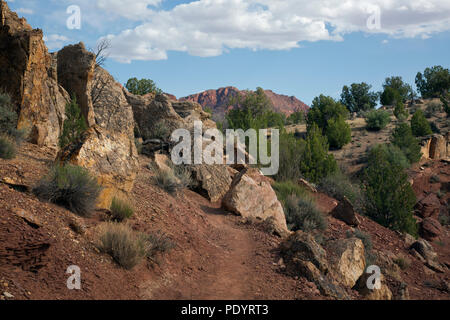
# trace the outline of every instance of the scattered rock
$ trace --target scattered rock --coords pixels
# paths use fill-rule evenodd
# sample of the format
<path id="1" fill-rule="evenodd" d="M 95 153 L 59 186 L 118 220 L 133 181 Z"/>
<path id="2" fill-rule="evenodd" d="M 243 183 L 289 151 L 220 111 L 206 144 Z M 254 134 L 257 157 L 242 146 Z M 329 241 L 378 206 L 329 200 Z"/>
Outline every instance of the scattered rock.
<path id="1" fill-rule="evenodd" d="M 3 291 L 3 296 L 8 299 L 10 299 L 15 298 L 13 297 L 15 296 L 10 293 L 5 291 L 4 293 Z"/>
<path id="2" fill-rule="evenodd" d="M 304 179 L 300 178 L 298 181 L 298 183 L 299 185 L 304 187 L 305 188 L 309 191 L 313 193 L 317 193 L 317 188 L 316 188 L 310 183 Z"/>
<path id="3" fill-rule="evenodd" d="M 343 221 L 349 225 L 357 227 L 360 223 L 353 206 L 349 200 L 344 196 L 344 199 L 335 207 L 331 213 L 333 217 L 334 217 Z"/>
<path id="4" fill-rule="evenodd" d="M 420 225 L 420 232 L 422 237 L 426 239 L 431 241 L 438 237 L 442 234 L 443 230 L 441 225 L 439 221 L 433 218 L 429 217 L 423 220 Z"/>
<path id="5" fill-rule="evenodd" d="M 331 253 L 329 256 L 330 258 L 330 266 L 333 271 L 335 280 L 339 283 L 350 288 L 354 286 L 365 270 L 365 255 L 364 244 L 360 239 L 354 238 L 350 238 L 348 239 L 342 239 L 331 241 L 327 244 L 327 251 Z"/>
<path id="6" fill-rule="evenodd" d="M 11 211 L 21 218 L 32 227 L 36 229 L 42 227 L 42 223 L 41 222 L 37 216 L 31 213 L 20 208 L 13 208 Z"/>
<path id="7" fill-rule="evenodd" d="M 273 217 L 277 234 L 282 235 L 288 233 L 285 216 L 282 206 L 270 184 L 260 175 L 254 179 L 246 172 L 249 170 L 244 170 L 236 175 L 231 185 L 230 189 L 223 198 L 222 203 L 223 207 L 228 210 L 244 217 L 251 217 L 263 220 Z"/>
<path id="8" fill-rule="evenodd" d="M 410 249 L 417 252 L 420 256 L 422 256 L 425 261 L 426 266 L 435 271 L 440 273 L 444 272 L 443 266 L 439 263 L 437 254 L 436 253 L 433 249 L 433 247 L 424 239 L 420 239 L 416 241 L 411 245 Z"/>
<path id="9" fill-rule="evenodd" d="M 186 167 L 191 170 L 192 174 L 193 184 L 192 188 L 196 191 L 205 196 L 212 202 L 216 202 L 222 200 L 222 199 L 228 191 L 232 182 L 229 171 L 225 165 L 210 165 L 203 164 L 199 165 L 190 165 Z M 244 217 L 248 216 L 242 215 Z"/>
<path id="10" fill-rule="evenodd" d="M 437 196 L 433 193 L 431 193 L 425 197 L 421 200 L 415 205 L 415 210 L 418 215 L 423 218 L 431 217 L 435 217 L 439 214 L 440 206 L 440 201 Z"/>

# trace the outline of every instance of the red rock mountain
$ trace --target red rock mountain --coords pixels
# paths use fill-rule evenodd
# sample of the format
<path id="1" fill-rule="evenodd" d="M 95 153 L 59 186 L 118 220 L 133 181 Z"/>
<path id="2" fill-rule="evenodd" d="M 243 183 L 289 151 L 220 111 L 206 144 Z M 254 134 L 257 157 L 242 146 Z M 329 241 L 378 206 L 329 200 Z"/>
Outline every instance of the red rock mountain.
<path id="1" fill-rule="evenodd" d="M 224 88 L 220 88 L 216 90 L 209 90 L 196 94 L 181 98 L 178 100 L 185 101 L 193 101 L 198 103 L 204 107 L 210 107 L 216 115 L 223 115 L 229 107 L 228 102 L 230 98 L 240 93 L 245 93 L 234 87 L 226 87 Z M 289 115 L 298 110 L 308 111 L 309 107 L 308 105 L 293 96 L 279 95 L 270 90 L 265 90 L 266 95 L 272 102 L 275 111 Z"/>

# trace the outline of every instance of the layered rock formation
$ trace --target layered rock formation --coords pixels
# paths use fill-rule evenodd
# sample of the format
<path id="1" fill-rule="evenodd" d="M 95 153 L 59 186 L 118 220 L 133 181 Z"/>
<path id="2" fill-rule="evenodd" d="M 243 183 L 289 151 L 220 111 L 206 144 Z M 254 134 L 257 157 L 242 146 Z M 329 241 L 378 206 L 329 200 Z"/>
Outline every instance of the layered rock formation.
<path id="1" fill-rule="evenodd" d="M 31 141 L 41 146 L 57 147 L 59 137 L 65 115 L 65 106 L 69 98 L 68 94 L 58 83 L 52 72 L 53 60 L 44 43 L 42 30 L 31 28 L 24 19 L 20 19 L 16 14 L 10 11 L 5 1 L 0 0 L 0 87 L 10 94 L 19 114 L 18 128 L 27 130 Z"/>
<path id="2" fill-rule="evenodd" d="M 214 114 L 218 117 L 223 117 L 229 108 L 229 100 L 233 97 L 235 97 L 239 94 L 245 94 L 245 92 L 233 87 L 226 87 L 224 88 L 220 88 L 216 90 L 210 90 L 178 99 L 181 101 L 191 101 L 199 103 L 203 108 L 207 107 L 212 109 Z M 279 95 L 270 90 L 265 90 L 265 93 L 272 103 L 275 111 L 289 115 L 298 110 L 306 111 L 310 108 L 304 103 L 293 96 Z"/>
<path id="3" fill-rule="evenodd" d="M 445 135 L 437 134 L 427 137 L 422 140 L 422 149 L 421 147 L 422 157 L 425 159 L 439 160 L 446 159 L 450 159 L 450 131 Z"/>

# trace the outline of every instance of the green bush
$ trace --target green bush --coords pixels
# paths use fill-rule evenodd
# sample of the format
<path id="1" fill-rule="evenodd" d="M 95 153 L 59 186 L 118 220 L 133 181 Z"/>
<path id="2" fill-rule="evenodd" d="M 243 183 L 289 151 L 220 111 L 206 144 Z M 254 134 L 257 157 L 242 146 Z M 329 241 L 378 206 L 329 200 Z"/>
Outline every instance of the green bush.
<path id="1" fill-rule="evenodd" d="M 65 148 L 67 146 L 80 140 L 82 135 L 88 128 L 87 123 L 77 103 L 75 95 L 71 101 L 67 103 L 65 111 L 66 117 L 63 126 L 63 130 L 60 137 L 59 142 L 61 148 Z"/>
<path id="2" fill-rule="evenodd" d="M 408 117 L 408 113 L 404 106 L 403 102 L 399 101 L 398 101 L 394 109 L 394 112 L 393 112 L 395 116 L 399 121 L 403 121 L 407 119 Z"/>
<path id="3" fill-rule="evenodd" d="M 5 159 L 11 159 L 15 158 L 16 154 L 16 149 L 15 145 L 11 139 L 12 138 L 10 138 L 6 136 L 0 136 L 0 158 Z"/>
<path id="4" fill-rule="evenodd" d="M 300 166 L 305 148 L 305 141 L 302 139 L 298 139 L 292 134 L 284 133 L 283 131 L 280 135 L 279 144 L 279 169 L 277 173 L 274 178 L 278 181 L 297 180 L 302 177 Z"/>
<path id="5" fill-rule="evenodd" d="M 341 202 L 345 197 L 354 205 L 357 210 L 361 207 L 363 200 L 363 196 L 359 184 L 353 183 L 350 180 L 346 175 L 340 172 L 337 172 L 322 179 L 319 184 L 319 189 L 326 194 L 335 199 Z"/>
<path id="6" fill-rule="evenodd" d="M 297 124 L 304 123 L 305 121 L 305 112 L 303 111 L 296 111 L 289 116 L 286 121 L 287 124 Z"/>
<path id="7" fill-rule="evenodd" d="M 342 116 L 338 116 L 338 117 L 328 120 L 327 128 L 326 131 L 326 135 L 331 148 L 334 149 L 341 149 L 345 145 L 351 141 L 351 127 L 347 124 Z"/>
<path id="8" fill-rule="evenodd" d="M 381 151 L 385 153 L 388 161 L 404 169 L 406 169 L 410 167 L 411 163 L 401 149 L 397 146 L 393 144 L 384 144 L 382 145 L 377 145 L 373 148 L 376 149 L 381 149 Z"/>
<path id="9" fill-rule="evenodd" d="M 121 199 L 114 197 L 111 204 L 110 208 L 111 216 L 114 221 L 119 221 L 119 222 L 129 218 L 133 215 L 134 211 L 132 207 L 125 201 Z"/>
<path id="10" fill-rule="evenodd" d="M 327 220 L 324 214 L 319 211 L 312 200 L 308 198 L 303 198 L 292 195 L 287 198 L 284 209 L 287 223 L 290 230 L 294 231 L 301 230 L 305 232 L 320 231 L 324 231 L 327 226 Z"/>
<path id="11" fill-rule="evenodd" d="M 309 181 L 315 183 L 319 182 L 323 178 L 337 171 L 337 164 L 334 156 L 328 153 L 329 146 L 326 137 L 322 135 L 321 131 L 315 123 L 308 129 L 305 148 L 301 158 L 300 166 L 300 170 L 304 177 Z"/>
<path id="12" fill-rule="evenodd" d="M 414 114 L 411 120 L 411 128 L 414 135 L 418 137 L 424 136 L 432 134 L 432 131 L 429 123 L 425 117 L 423 111 L 419 108 Z"/>
<path id="13" fill-rule="evenodd" d="M 90 216 L 96 204 L 97 198 L 100 194 L 101 188 L 98 184 L 96 178 L 92 177 L 87 170 L 78 166 L 67 165 L 63 166 L 54 166 L 47 175 L 41 179 L 33 191 L 40 199 L 61 205 L 74 212 L 82 216 Z"/>
<path id="14" fill-rule="evenodd" d="M 154 169 L 155 174 L 153 178 L 154 183 L 159 187 L 164 190 L 171 195 L 175 194 L 184 188 L 189 187 L 192 183 L 191 172 L 187 167 L 183 166 L 175 166 L 169 163 L 169 170 L 163 170 L 158 168 Z"/>
<path id="15" fill-rule="evenodd" d="M 407 158 L 410 163 L 414 163 L 418 162 L 421 158 L 422 154 L 421 153 L 421 148 L 418 139 L 413 136 L 411 128 L 407 123 L 400 123 L 394 130 L 391 137 L 391 142 L 395 145 L 400 148 Z"/>
<path id="16" fill-rule="evenodd" d="M 305 189 L 303 187 L 292 181 L 284 181 L 282 182 L 276 182 L 273 184 L 273 188 L 275 191 L 277 195 L 278 200 L 284 205 L 289 197 L 290 196 L 305 197 L 307 193 Z"/>
<path id="17" fill-rule="evenodd" d="M 136 78 L 130 78 L 125 85 L 126 89 L 131 93 L 135 94 L 136 95 L 144 95 L 149 93 L 162 94 L 162 90 L 158 88 L 153 80 L 147 79 L 143 79 L 139 80 Z"/>
<path id="18" fill-rule="evenodd" d="M 17 144 L 20 144 L 24 139 L 28 131 L 24 129 L 17 129 L 18 117 L 17 113 L 15 112 L 9 95 L 5 93 L 0 93 L 0 135 L 7 136 Z"/>
<path id="19" fill-rule="evenodd" d="M 382 93 L 380 97 L 380 101 L 383 106 L 393 105 L 398 101 L 402 102 L 402 98 L 401 97 L 397 91 L 391 87 L 386 87 Z"/>
<path id="20" fill-rule="evenodd" d="M 414 235 L 417 235 L 417 227 L 416 222 L 413 216 L 413 208 L 416 203 L 416 198 L 408 179 L 406 172 L 397 164 L 389 162 L 389 158 L 387 152 L 382 148 L 373 148 L 370 152 L 368 165 L 364 172 L 365 210 L 365 214 L 381 225 L 396 230 Z"/>
<path id="21" fill-rule="evenodd" d="M 366 126 L 368 130 L 377 131 L 384 129 L 388 124 L 390 121 L 390 116 L 388 112 L 383 110 L 373 110 L 365 114 L 367 115 L 366 116 L 365 118 L 366 122 Z"/>

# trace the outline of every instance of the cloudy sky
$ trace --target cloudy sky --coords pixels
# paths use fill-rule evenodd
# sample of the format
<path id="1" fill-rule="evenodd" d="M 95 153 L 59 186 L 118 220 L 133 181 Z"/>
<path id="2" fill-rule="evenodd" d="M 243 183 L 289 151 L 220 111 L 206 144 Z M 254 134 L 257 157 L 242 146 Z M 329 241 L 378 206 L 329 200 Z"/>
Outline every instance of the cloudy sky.
<path id="1" fill-rule="evenodd" d="M 400 75 L 410 83 L 414 82 L 415 74 L 426 67 L 439 64 L 450 68 L 450 0 L 199 0 L 195 1 L 165 0 L 9 0 L 10 7 L 26 18 L 32 26 L 43 29 L 48 47 L 54 51 L 67 44 L 82 41 L 89 47 L 94 47 L 99 39 L 106 37 L 110 39 L 112 46 L 106 68 L 123 84 L 129 77 L 152 78 L 163 90 L 179 97 L 209 89 L 232 85 L 242 89 L 253 89 L 258 86 L 288 95 L 294 95 L 307 103 L 322 93 L 338 98 L 343 85 L 365 81 L 379 91 L 385 76 Z M 77 6 L 80 10 L 80 28 L 76 20 Z"/>

